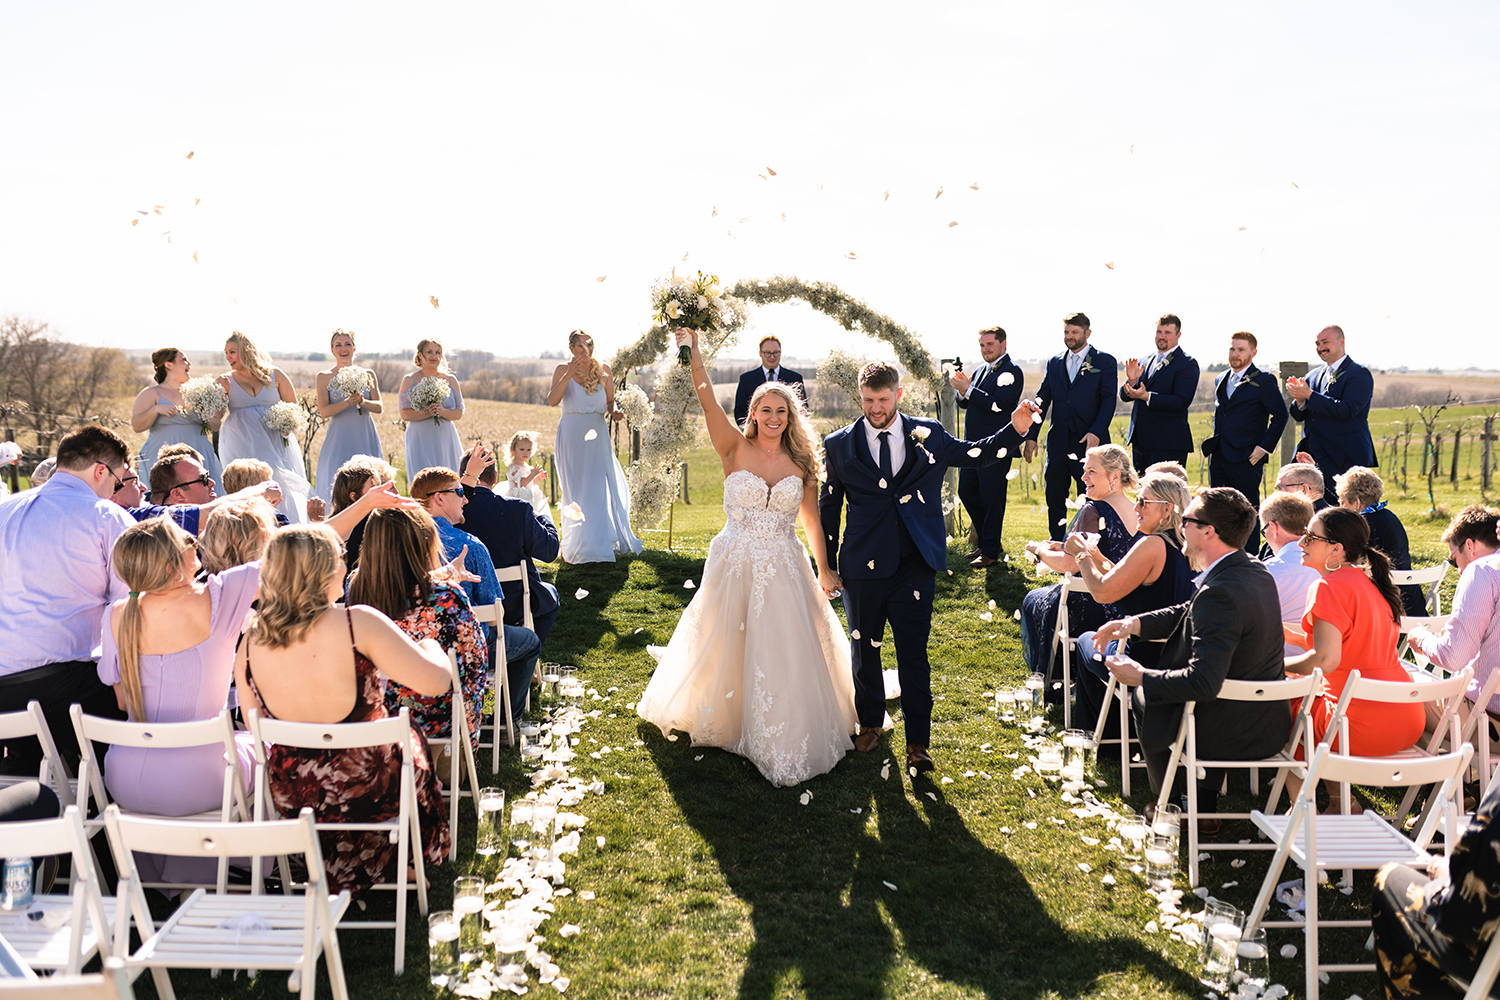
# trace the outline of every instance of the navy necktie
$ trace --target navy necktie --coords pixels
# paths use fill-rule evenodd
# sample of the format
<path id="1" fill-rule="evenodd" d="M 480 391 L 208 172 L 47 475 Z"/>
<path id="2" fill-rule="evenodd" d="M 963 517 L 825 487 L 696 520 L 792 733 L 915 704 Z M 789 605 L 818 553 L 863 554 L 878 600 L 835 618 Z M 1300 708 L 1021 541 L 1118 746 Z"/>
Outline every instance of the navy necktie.
<path id="1" fill-rule="evenodd" d="M 890 431 L 878 431 L 879 447 L 878 461 L 880 473 L 888 485 L 894 478 L 892 464 L 892 458 L 889 437 Z"/>

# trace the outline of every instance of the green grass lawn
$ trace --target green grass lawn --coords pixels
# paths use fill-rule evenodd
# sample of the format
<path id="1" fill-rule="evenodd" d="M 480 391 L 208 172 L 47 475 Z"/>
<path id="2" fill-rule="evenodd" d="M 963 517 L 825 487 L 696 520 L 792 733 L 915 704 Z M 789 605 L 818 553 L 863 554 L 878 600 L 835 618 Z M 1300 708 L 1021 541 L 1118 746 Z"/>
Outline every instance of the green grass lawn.
<path id="1" fill-rule="evenodd" d="M 687 456 L 692 503 L 676 505 L 670 552 L 665 531 L 646 533 L 647 552 L 619 563 L 550 567 L 565 604 L 544 653 L 549 660 L 575 664 L 606 700 L 583 731 L 576 771 L 607 788 L 576 809 L 589 817 L 580 854 L 569 862 L 567 895 L 542 931 L 575 996 L 648 998 L 1099 997 L 1196 997 L 1206 992 L 1196 981 L 1196 950 L 1143 927 L 1159 915 L 1140 878 L 1088 837 L 1109 838 L 1103 821 L 1078 819 L 1068 812 L 1055 785 L 1010 773 L 1027 756 L 1018 729 L 1000 726 L 986 696 L 998 684 L 1018 685 L 1024 676 L 1015 608 L 1037 579 L 1017 561 L 979 574 L 963 565 L 959 541 L 950 546 L 951 575 L 939 574 L 931 645 L 936 775 L 914 781 L 900 772 L 900 728 L 871 755 L 851 754 L 832 772 L 795 789 L 773 788 L 742 758 L 664 738 L 631 711 L 652 672 L 646 644 L 666 644 L 701 572 L 707 543 L 722 525 L 722 475 L 716 455 L 702 449 Z M 426 979 L 425 926 L 413 916 L 404 977 L 392 977 L 389 932 L 341 935 L 353 997 L 436 996 Z M 1252 902 L 1269 855 L 1246 852 L 1247 866 L 1232 868 L 1233 853 L 1218 852 L 1204 866 L 1203 884 L 1244 909 Z M 254 983 L 179 971 L 172 976 L 182 997 L 284 996 L 284 977 L 265 973 Z M 1428 504 L 1415 492 L 1391 504 L 1409 525 L 1415 564 L 1428 565 L 1446 555 L 1437 539 L 1445 522 L 1420 519 Z M 1045 536 L 1045 511 L 1018 479 L 1012 486 L 1004 545 L 1016 555 L 1026 539 Z M 473 819 L 465 804 L 460 863 L 430 870 L 433 907 L 447 906 L 452 876 L 488 868 L 472 861 Z M 1301 995 L 1302 960 L 1282 961 L 1277 949 L 1301 934 L 1272 932 L 1273 977 Z M 1371 880 L 1366 874 L 1348 899 L 1326 887 L 1321 898 L 1329 915 L 1367 909 Z M 1325 932 L 1325 952 L 1363 962 L 1364 932 Z M 1335 976 L 1328 996 L 1375 995 L 1372 975 Z M 512 797 L 528 786 L 508 754 L 496 779 Z M 1103 762 L 1099 796 L 1120 809 L 1117 768 Z M 1454 508 L 1477 498 L 1476 486 L 1438 496 Z M 1248 789 L 1236 784 L 1226 808 L 1248 808 Z M 1147 801 L 1144 775 L 1139 773 L 1130 812 Z M 1224 839 L 1254 836 L 1248 824 L 1229 824 Z M 583 933 L 565 940 L 555 933 L 564 921 L 579 924 Z M 998 605 L 991 621 L 980 619 L 991 599 Z M 606 746 L 615 751 L 594 760 L 585 753 Z M 147 978 L 138 994 L 153 995 Z"/>

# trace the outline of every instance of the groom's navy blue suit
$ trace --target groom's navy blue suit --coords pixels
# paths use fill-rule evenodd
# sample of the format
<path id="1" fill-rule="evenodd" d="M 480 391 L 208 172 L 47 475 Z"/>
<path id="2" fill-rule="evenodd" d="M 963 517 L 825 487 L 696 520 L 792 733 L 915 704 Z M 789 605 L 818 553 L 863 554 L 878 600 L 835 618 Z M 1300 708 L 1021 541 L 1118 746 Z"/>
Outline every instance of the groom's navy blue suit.
<path id="1" fill-rule="evenodd" d="M 972 442 L 952 438 L 938 421 L 898 414 L 888 429 L 906 440 L 906 461 L 884 484 L 877 457 L 871 454 L 863 417 L 825 438 L 826 482 L 819 501 L 821 523 L 827 539 L 828 565 L 843 578 L 843 601 L 850 632 L 856 710 L 862 730 L 878 730 L 885 718 L 885 696 L 879 644 L 889 620 L 894 635 L 908 745 L 929 745 L 932 701 L 927 650 L 937 570 L 946 568 L 947 534 L 942 507 L 942 479 L 948 467 L 983 467 L 1000 461 L 1000 449 L 1013 456 L 1022 439 L 1009 424 L 990 437 Z M 846 499 L 849 513 L 840 543 L 840 523 Z M 912 436 L 918 427 L 927 430 L 925 441 Z"/>

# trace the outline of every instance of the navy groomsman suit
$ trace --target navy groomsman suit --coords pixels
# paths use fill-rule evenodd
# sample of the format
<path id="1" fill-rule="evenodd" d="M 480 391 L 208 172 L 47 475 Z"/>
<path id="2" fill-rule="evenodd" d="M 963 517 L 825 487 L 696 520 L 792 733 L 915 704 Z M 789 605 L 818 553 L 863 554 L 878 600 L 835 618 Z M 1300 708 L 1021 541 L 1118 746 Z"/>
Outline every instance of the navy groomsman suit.
<path id="1" fill-rule="evenodd" d="M 1174 347 L 1159 363 L 1156 352 L 1140 359 L 1143 370 L 1142 379 L 1133 385 L 1143 384 L 1150 394 L 1147 400 L 1132 399 L 1121 386 L 1120 400 L 1133 404 L 1124 441 L 1132 447 L 1132 459 L 1137 473 L 1143 473 L 1148 466 L 1163 461 L 1175 461 L 1185 465 L 1193 444 L 1188 422 L 1188 408 L 1196 395 L 1200 370 L 1198 362 L 1183 352 L 1180 347 Z"/>
<path id="2" fill-rule="evenodd" d="M 1270 455 L 1274 452 L 1288 419 L 1287 407 L 1277 378 L 1251 363 L 1235 379 L 1232 395 L 1229 390 L 1233 371 L 1225 371 L 1216 377 L 1213 419 L 1214 436 L 1203 444 L 1209 455 L 1210 484 L 1214 487 L 1234 487 L 1258 508 L 1265 460 L 1252 464 L 1249 457 L 1257 446 Z M 1251 544 L 1257 540 L 1252 532 Z"/>
<path id="3" fill-rule="evenodd" d="M 993 364 L 983 363 L 974 373 L 968 394 L 957 401 L 959 407 L 966 410 L 965 435 L 970 441 L 993 435 L 1009 422 L 1023 391 L 1024 373 L 1005 353 Z M 980 551 L 985 558 L 998 559 L 1001 552 L 1001 540 L 1008 490 L 1008 477 L 1015 454 L 1008 450 L 1006 456 L 995 464 L 959 470 L 958 495 L 978 531 Z M 1004 375 L 1010 375 L 1010 381 L 1000 384 Z"/>
<path id="4" fill-rule="evenodd" d="M 736 394 L 734 417 L 736 426 L 743 428 L 749 411 L 750 401 L 756 389 L 765 382 L 774 381 L 780 382 L 794 388 L 797 396 L 806 401 L 804 377 L 798 372 L 779 366 L 774 369 L 766 369 L 763 365 L 741 374 Z"/>
<path id="5" fill-rule="evenodd" d="M 1296 450 L 1310 454 L 1325 478 L 1325 495 L 1331 504 L 1337 504 L 1334 477 L 1355 465 L 1375 467 L 1376 455 L 1368 424 L 1368 415 L 1373 394 L 1373 377 L 1369 370 L 1345 355 L 1332 365 L 1322 365 L 1309 373 L 1306 380 L 1313 393 L 1305 404 L 1293 403 L 1289 411 L 1292 419 L 1304 423 L 1303 437 Z"/>
<path id="6" fill-rule="evenodd" d="M 857 714 L 862 731 L 879 730 L 885 718 L 885 691 L 879 644 L 889 621 L 894 637 L 907 744 L 927 747 L 930 741 L 932 699 L 928 650 L 936 572 L 947 567 L 947 533 L 942 506 L 942 480 L 948 468 L 992 465 L 1000 461 L 999 450 L 1014 454 L 1022 439 L 1011 425 L 980 441 L 957 440 L 937 421 L 898 413 L 886 430 L 901 441 L 905 460 L 892 461 L 897 450 L 881 450 L 892 470 L 882 471 L 880 458 L 872 453 L 864 416 L 825 438 L 825 483 L 819 499 L 820 520 L 827 539 L 827 562 L 843 581 L 843 602 L 849 628 Z M 840 523 L 847 498 L 848 516 L 840 542 Z"/>
<path id="7" fill-rule="evenodd" d="M 560 603 L 556 587 L 542 580 L 535 565 L 536 560 L 550 562 L 557 558 L 560 547 L 559 534 L 548 515 L 536 513 L 528 501 L 497 495 L 490 486 L 482 484 L 477 487 L 464 486 L 469 503 L 465 510 L 464 528 L 484 543 L 495 566 L 504 567 L 524 563 L 528 578 L 534 629 L 540 642 L 545 643 L 559 611 Z M 523 626 L 522 586 L 518 580 L 501 583 L 505 625 Z"/>
<path id="8" fill-rule="evenodd" d="M 1116 359 L 1088 345 L 1076 378 L 1070 381 L 1067 350 L 1049 359 L 1038 397 L 1043 418 L 1051 409 L 1051 422 L 1046 440 L 1045 489 L 1051 539 L 1060 541 L 1064 538 L 1070 489 L 1075 482 L 1081 494 L 1084 489 L 1081 479 L 1086 446 L 1083 442 L 1085 434 L 1093 433 L 1101 444 L 1110 443 L 1109 425 L 1115 411 L 1118 380 Z M 1028 437 L 1032 441 L 1038 438 L 1040 425 L 1035 423 Z"/>

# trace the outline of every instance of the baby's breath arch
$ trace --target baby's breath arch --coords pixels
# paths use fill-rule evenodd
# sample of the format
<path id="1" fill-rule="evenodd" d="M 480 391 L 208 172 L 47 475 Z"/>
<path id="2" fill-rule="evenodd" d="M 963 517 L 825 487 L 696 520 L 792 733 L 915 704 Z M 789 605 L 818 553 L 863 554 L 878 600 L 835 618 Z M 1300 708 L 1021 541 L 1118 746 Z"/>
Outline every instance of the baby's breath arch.
<path id="1" fill-rule="evenodd" d="M 696 389 L 688 368 L 677 364 L 671 330 L 664 324 L 653 325 L 637 342 L 618 351 L 609 363 L 618 379 L 631 369 L 658 364 L 657 392 L 654 403 L 635 385 L 622 390 L 619 398 L 630 422 L 641 434 L 640 458 L 629 469 L 633 520 L 640 526 L 654 526 L 664 518 L 677 491 L 680 456 L 696 443 L 697 427 L 686 418 L 690 406 L 696 399 Z M 793 276 L 777 276 L 766 280 L 741 280 L 724 293 L 738 321 L 700 334 L 700 351 L 708 368 L 725 347 L 734 343 L 747 315 L 747 304 L 765 305 L 799 299 L 839 323 L 845 330 L 859 330 L 892 346 L 907 373 L 939 396 L 946 384 L 917 336 L 897 322 L 827 282 L 807 282 Z M 857 400 L 857 366 L 845 352 L 835 351 L 818 369 L 820 378 L 832 380 Z"/>

